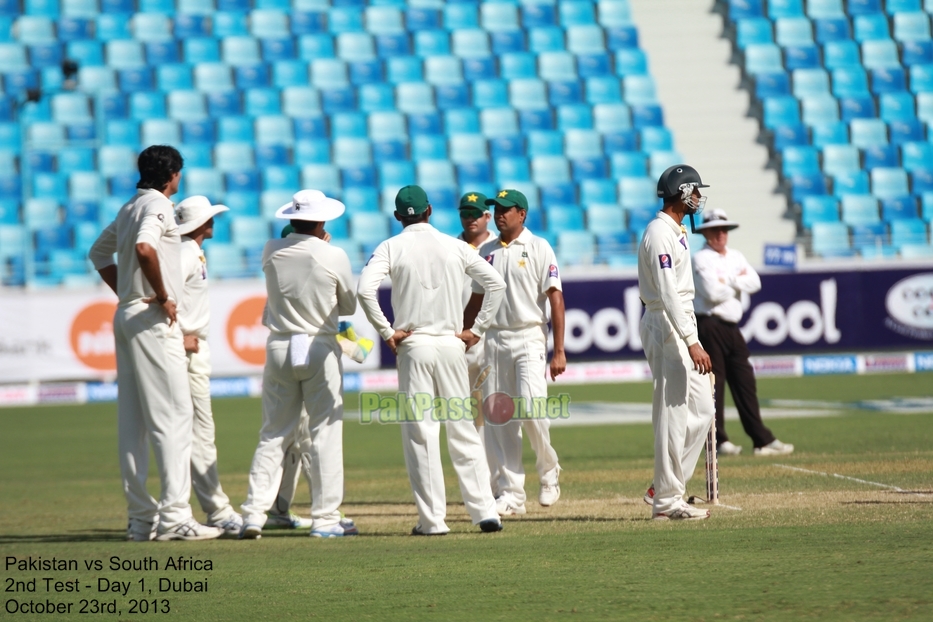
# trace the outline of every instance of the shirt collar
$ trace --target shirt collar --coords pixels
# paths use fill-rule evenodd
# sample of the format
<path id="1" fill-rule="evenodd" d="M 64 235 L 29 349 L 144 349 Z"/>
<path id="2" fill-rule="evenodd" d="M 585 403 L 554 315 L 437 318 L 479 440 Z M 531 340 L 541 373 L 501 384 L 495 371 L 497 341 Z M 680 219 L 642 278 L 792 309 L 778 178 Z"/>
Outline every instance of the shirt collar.
<path id="1" fill-rule="evenodd" d="M 679 224 L 670 216 L 662 211 L 658 211 L 658 218 L 664 222 L 678 235 L 686 235 L 686 229 L 683 224 Z"/>
<path id="2" fill-rule="evenodd" d="M 429 223 L 418 223 L 404 227 L 404 231 L 428 231 L 436 229 Z"/>
<path id="3" fill-rule="evenodd" d="M 528 228 L 523 228 L 522 232 L 519 235 L 515 240 L 508 244 L 501 241 L 501 235 L 498 239 L 502 247 L 507 247 L 513 244 L 518 244 L 525 245 L 530 243 L 533 235 Z"/>

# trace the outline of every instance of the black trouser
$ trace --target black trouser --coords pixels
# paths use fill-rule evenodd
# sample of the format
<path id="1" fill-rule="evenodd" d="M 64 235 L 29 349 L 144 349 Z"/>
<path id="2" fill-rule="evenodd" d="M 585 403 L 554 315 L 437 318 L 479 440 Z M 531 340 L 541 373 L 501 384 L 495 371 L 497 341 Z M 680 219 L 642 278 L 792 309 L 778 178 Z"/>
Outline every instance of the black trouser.
<path id="1" fill-rule="evenodd" d="M 750 352 L 737 324 L 725 321 L 714 316 L 697 316 L 698 334 L 701 344 L 711 358 L 712 370 L 715 375 L 715 400 L 717 445 L 727 441 L 724 419 L 724 386 L 727 381 L 743 427 L 757 448 L 767 445 L 775 439 L 774 434 L 762 423 L 757 395 L 756 381 L 753 369 L 749 361 Z"/>

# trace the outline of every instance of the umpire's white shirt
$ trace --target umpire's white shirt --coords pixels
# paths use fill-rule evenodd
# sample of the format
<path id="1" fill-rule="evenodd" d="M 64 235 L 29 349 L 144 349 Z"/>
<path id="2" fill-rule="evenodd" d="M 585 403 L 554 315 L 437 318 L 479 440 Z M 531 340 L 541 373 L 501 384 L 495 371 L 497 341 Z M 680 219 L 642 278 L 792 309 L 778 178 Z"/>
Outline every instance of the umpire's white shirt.
<path id="1" fill-rule="evenodd" d="M 97 271 L 114 264 L 113 253 L 117 252 L 117 293 L 121 307 L 139 303 L 155 294 L 139 265 L 135 245 L 146 242 L 157 251 L 164 286 L 168 296 L 177 302 L 181 300 L 183 284 L 179 247 L 180 238 L 174 216 L 173 204 L 161 191 L 150 189 L 141 189 L 134 198 L 121 209 L 113 222 L 102 232 L 89 251 L 88 256 Z"/>
<path id="2" fill-rule="evenodd" d="M 638 280 L 640 296 L 648 311 L 661 311 L 665 313 L 678 336 L 689 346 L 699 342 L 693 316 L 693 301 L 695 293 L 691 260 L 685 228 L 664 212 L 659 212 L 647 227 L 638 250 Z"/>
<path id="3" fill-rule="evenodd" d="M 739 322 L 749 302 L 750 295 L 762 289 L 760 277 L 741 252 L 727 248 L 725 254 L 721 254 L 706 245 L 693 256 L 693 267 L 696 292 L 694 307 L 697 314 L 716 316 L 726 321 L 735 323 Z"/>
<path id="4" fill-rule="evenodd" d="M 533 235 L 526 227 L 515 240 L 507 245 L 498 237 L 482 245 L 478 253 L 501 275 L 506 284 L 505 296 L 491 324 L 492 328 L 502 330 L 519 330 L 547 324 L 547 292 L 551 287 L 562 290 L 556 256 L 546 239 Z M 483 293 L 474 283 L 473 293 Z"/>
<path id="5" fill-rule="evenodd" d="M 208 292 L 208 278 L 206 260 L 202 249 L 197 242 L 187 237 L 183 237 L 181 245 L 181 256 L 180 260 L 184 287 L 182 296 L 178 309 L 178 321 L 184 335 L 196 335 L 199 340 L 206 340 L 208 336 L 210 319 L 210 312 Z"/>
<path id="6" fill-rule="evenodd" d="M 356 309 L 352 272 L 349 259 L 345 251 L 314 236 L 292 233 L 285 238 L 270 240 L 264 248 L 262 263 L 266 276 L 268 300 L 262 323 L 272 332 L 282 334 L 337 335 L 339 315 L 352 315 Z"/>
<path id="7" fill-rule="evenodd" d="M 384 339 L 392 338 L 395 329 L 414 332 L 408 339 L 417 341 L 417 336 L 454 336 L 462 332 L 463 316 L 462 292 L 465 273 L 478 284 L 477 288 L 486 295 L 471 332 L 481 337 L 492 321 L 492 310 L 500 303 L 505 285 L 499 275 L 465 242 L 441 233 L 427 222 L 406 226 L 403 232 L 385 241 L 378 246 L 361 273 L 358 288 L 359 301 L 368 319 Z M 391 303 L 395 316 L 393 329 L 378 304 L 377 294 L 379 286 L 387 275 L 391 277 L 392 284 Z"/>

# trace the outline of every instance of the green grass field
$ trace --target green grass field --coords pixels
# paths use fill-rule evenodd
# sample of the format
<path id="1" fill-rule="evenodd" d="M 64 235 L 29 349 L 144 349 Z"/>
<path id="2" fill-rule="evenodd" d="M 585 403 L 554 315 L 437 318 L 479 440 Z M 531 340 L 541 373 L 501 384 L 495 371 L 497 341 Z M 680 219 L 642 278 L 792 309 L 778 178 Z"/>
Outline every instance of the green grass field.
<path id="1" fill-rule="evenodd" d="M 0 410 L 0 555 L 4 560 L 1 617 L 20 620 L 102 619 L 223 620 L 660 620 L 776 620 L 933 620 L 933 414 L 902 415 L 847 409 L 840 416 L 778 419 L 768 422 L 780 439 L 796 444 L 797 453 L 782 459 L 721 458 L 722 502 L 737 509 L 713 508 L 711 520 L 691 524 L 653 523 L 641 497 L 652 476 L 652 433 L 649 425 L 555 427 L 551 436 L 563 465 L 561 502 L 549 509 L 538 506 L 536 477 L 527 478 L 528 515 L 508 520 L 501 534 L 480 534 L 468 521 L 448 462 L 449 536 L 438 539 L 407 536 L 416 519 L 396 426 L 345 425 L 346 514 L 357 521 L 363 536 L 321 541 L 301 532 L 266 532 L 260 541 L 225 540 L 202 543 L 125 543 L 125 510 L 116 457 L 115 404 L 4 409 Z M 761 400 L 822 400 L 847 402 L 894 397 L 927 397 L 933 394 L 933 374 L 760 380 Z M 258 399 L 215 400 L 221 475 L 226 491 L 237 506 L 245 499 L 247 474 L 260 422 Z M 573 401 L 640 402 L 651 400 L 648 384 L 570 387 Z M 7 563 L 29 557 L 78 560 L 78 571 L 19 571 Z M 11 602 L 74 603 L 71 615 L 11 613 Z M 207 581 L 207 593 L 158 593 L 158 579 Z M 81 599 L 115 601 L 120 614 L 77 614 Z M 212 571 L 165 569 L 166 559 L 211 560 Z M 112 556 L 129 563 L 155 558 L 160 570 L 110 570 Z M 45 577 L 60 581 L 78 579 L 80 593 L 46 592 Z M 98 579 L 131 583 L 127 595 L 97 593 Z M 776 463 L 873 482 L 902 490 L 776 467 Z M 750 455 L 752 446 L 737 422 L 729 422 L 730 434 Z M 144 597 L 151 612 L 130 614 L 131 600 Z M 308 492 L 300 489 L 297 510 L 306 516 Z M 14 591 L 32 578 L 38 579 L 36 592 Z M 701 468 L 689 492 L 703 494 Z M 168 600 L 170 613 L 151 613 L 153 598 L 160 610 Z M 84 563 L 100 560 L 104 569 L 86 571 Z M 526 448 L 526 471 L 534 473 L 532 452 Z M 139 579 L 152 594 L 140 592 Z"/>

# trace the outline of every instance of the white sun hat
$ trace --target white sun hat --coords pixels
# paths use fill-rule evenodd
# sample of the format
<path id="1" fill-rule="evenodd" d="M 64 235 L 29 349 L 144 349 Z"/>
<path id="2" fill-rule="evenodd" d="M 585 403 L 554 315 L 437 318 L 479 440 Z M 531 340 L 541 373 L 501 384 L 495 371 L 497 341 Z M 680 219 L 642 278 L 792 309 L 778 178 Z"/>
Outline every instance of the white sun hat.
<path id="1" fill-rule="evenodd" d="M 179 235 L 186 235 L 194 231 L 213 217 L 230 209 L 226 206 L 218 204 L 213 206 L 206 196 L 195 195 L 185 199 L 178 204 L 175 209 L 175 217 L 178 228 Z"/>
<path id="2" fill-rule="evenodd" d="M 727 230 L 732 230 L 739 227 L 738 223 L 730 220 L 724 210 L 716 208 L 705 212 L 703 222 L 700 226 L 696 227 L 697 231 L 706 230 L 716 228 L 723 228 Z"/>
<path id="3" fill-rule="evenodd" d="M 316 190 L 301 190 L 293 195 L 293 201 L 276 210 L 276 218 L 291 220 L 299 220 L 317 222 L 333 220 L 341 216 L 345 211 L 345 205 L 338 200 L 326 197 L 323 192 Z"/>

